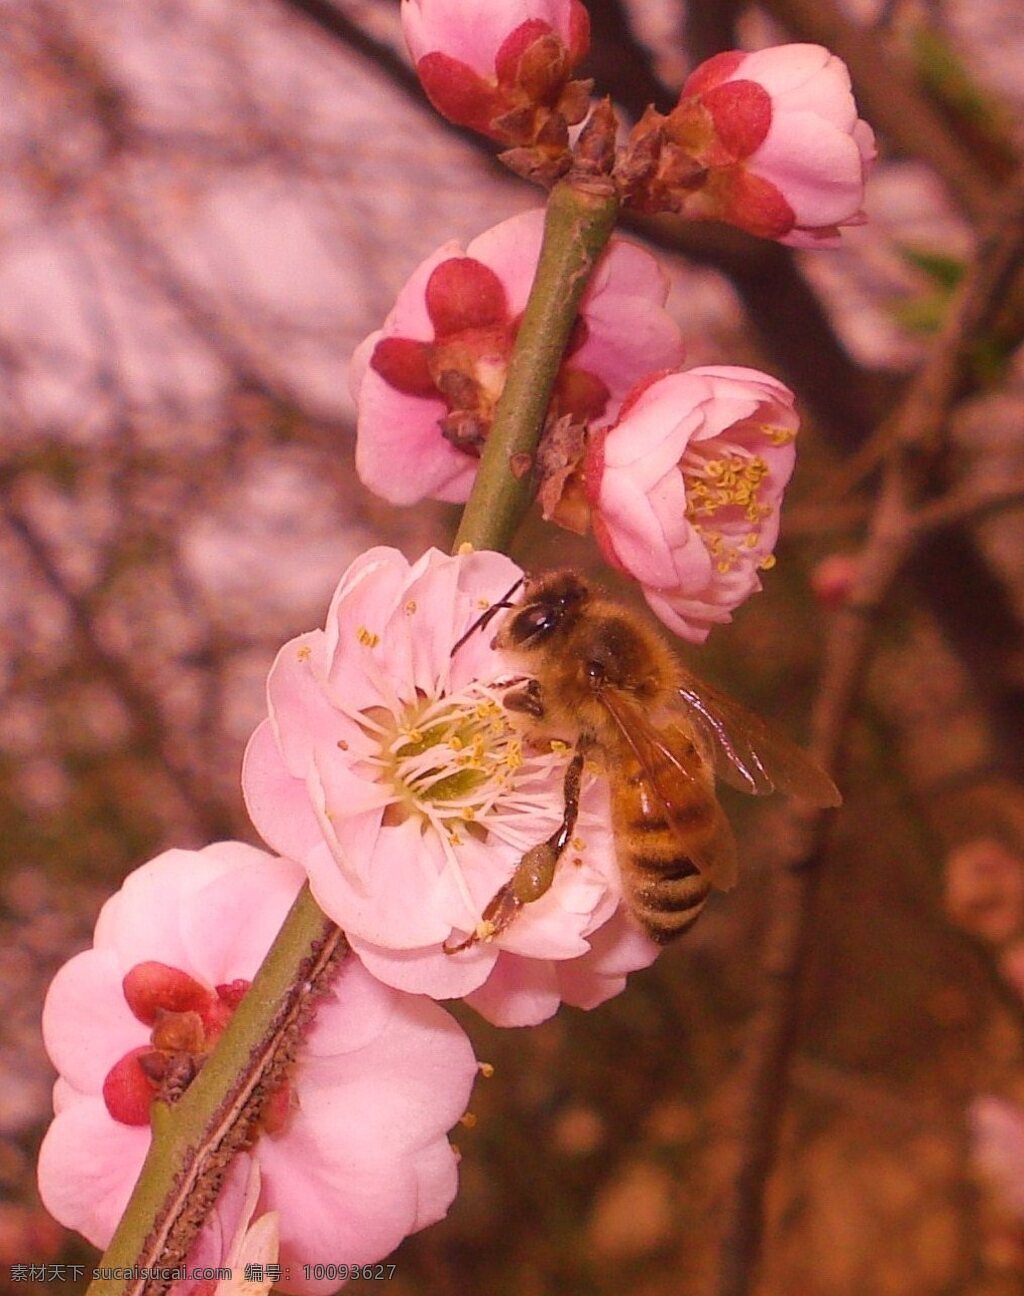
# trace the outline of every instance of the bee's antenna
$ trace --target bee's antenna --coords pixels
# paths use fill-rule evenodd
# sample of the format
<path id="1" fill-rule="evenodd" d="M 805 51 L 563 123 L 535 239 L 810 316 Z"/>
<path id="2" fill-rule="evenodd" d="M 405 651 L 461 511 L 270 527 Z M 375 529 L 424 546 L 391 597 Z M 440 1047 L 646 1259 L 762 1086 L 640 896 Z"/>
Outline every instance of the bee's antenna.
<path id="1" fill-rule="evenodd" d="M 459 639 L 452 648 L 449 656 L 453 657 L 456 653 L 476 631 L 484 628 L 500 610 L 513 607 L 512 597 L 524 583 L 526 577 L 520 577 L 503 596 L 501 600 L 493 604 L 484 611 L 481 616 L 474 621 L 468 629 Z"/>

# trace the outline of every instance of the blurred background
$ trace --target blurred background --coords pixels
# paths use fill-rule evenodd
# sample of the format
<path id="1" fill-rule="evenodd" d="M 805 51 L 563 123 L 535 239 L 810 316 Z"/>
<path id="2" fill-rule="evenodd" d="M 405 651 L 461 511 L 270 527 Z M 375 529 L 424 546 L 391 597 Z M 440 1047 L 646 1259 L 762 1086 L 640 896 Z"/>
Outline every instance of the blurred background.
<path id="1" fill-rule="evenodd" d="M 129 871 L 168 846 L 252 836 L 237 787 L 243 743 L 262 714 L 265 675 L 282 641 L 321 622 L 340 571 L 367 545 L 387 541 L 413 555 L 450 542 L 456 515 L 440 505 L 399 512 L 367 495 L 354 476 L 347 357 L 384 316 L 410 269 L 443 241 L 470 238 L 541 197 L 428 110 L 405 61 L 395 0 L 78 0 L 0 0 L 0 1130 L 0 1285 L 14 1263 L 92 1262 L 93 1252 L 47 1219 L 34 1192 L 34 1155 L 49 1116 L 52 1075 L 38 1035 L 42 997 L 56 967 L 89 942 L 97 908 Z M 922 542 L 876 626 L 861 705 L 845 736 L 844 804 L 821 871 L 779 1159 L 770 1178 L 761 1296 L 1008 1296 L 1024 1287 L 1024 702 L 1024 511 L 1023 371 L 1019 282 L 999 326 L 978 338 L 936 469 L 947 487 L 1011 485 L 1001 507 L 969 512 Z M 687 661 L 804 740 L 832 606 L 843 599 L 877 492 L 880 428 L 941 327 L 988 202 L 1012 176 L 1022 144 L 1024 10 L 1013 0 L 764 0 L 593 0 L 594 47 L 588 70 L 628 118 L 672 104 L 690 67 L 723 48 L 820 39 L 850 61 L 862 114 L 878 128 L 883 155 L 868 188 L 869 225 L 846 234 L 841 252 L 800 255 L 715 228 L 639 227 L 669 271 L 690 363 L 754 363 L 793 385 L 804 419 L 800 458 L 767 588 Z M 727 800 L 741 842 L 744 882 L 618 998 L 588 1015 L 568 1008 L 540 1029 L 500 1032 L 462 1013 L 479 1055 L 497 1070 L 477 1087 L 474 1128 L 457 1131 L 463 1183 L 448 1220 L 402 1245 L 390 1292 L 703 1296 L 716 1291 L 718 1227 L 742 1146 L 735 1118 L 739 1060 L 761 987 L 761 941 L 772 903 L 770 856 L 786 826 L 785 806 Z M 587 544 L 528 526 L 515 556 L 531 567 L 570 561 L 599 570 Z"/>

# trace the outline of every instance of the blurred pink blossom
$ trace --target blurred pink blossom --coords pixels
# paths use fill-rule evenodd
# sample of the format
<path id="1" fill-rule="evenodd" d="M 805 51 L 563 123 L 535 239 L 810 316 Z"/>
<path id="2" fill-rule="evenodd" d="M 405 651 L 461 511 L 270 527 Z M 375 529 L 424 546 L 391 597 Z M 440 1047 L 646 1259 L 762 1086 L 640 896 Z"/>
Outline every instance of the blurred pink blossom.
<path id="1" fill-rule="evenodd" d="M 107 1081 L 143 1056 L 142 1083 L 161 1067 L 195 1068 L 212 1042 L 205 1028 L 244 993 L 305 878 L 297 864 L 230 841 L 198 851 L 170 850 L 131 874 L 99 914 L 92 948 L 75 957 L 57 973 L 44 1006 L 43 1031 L 48 1051 L 60 1074 L 54 1089 L 55 1118 L 44 1140 L 39 1159 L 39 1191 L 50 1213 L 100 1247 L 110 1241 L 151 1141 L 147 1112 L 138 1111 L 141 1084 L 127 1091 Z M 456 1160 L 444 1134 L 462 1115 L 476 1071 L 470 1044 L 453 1019 L 428 1000 L 402 994 L 376 981 L 354 958 L 348 958 L 319 1006 L 300 1053 L 249 1154 L 260 1164 L 261 1189 L 252 1213 L 278 1212 L 283 1291 L 318 1295 L 337 1283 L 304 1281 L 300 1265 L 337 1258 L 370 1263 L 383 1258 L 406 1235 L 444 1216 L 457 1188 Z M 233 1167 L 223 1196 L 196 1243 L 196 1255 L 227 1255 L 242 1216 L 237 1190 L 243 1170 Z"/>
<path id="2" fill-rule="evenodd" d="M 734 609 L 761 586 L 758 571 L 772 565 L 783 491 L 794 468 L 797 422 L 792 393 L 772 376 L 748 368 L 710 366 L 664 375 L 637 389 L 624 405 L 617 424 L 591 438 L 584 469 L 594 534 L 608 561 L 641 583 L 646 601 L 665 624 L 690 642 L 704 642 L 713 624 L 728 622 Z"/>
<path id="3" fill-rule="evenodd" d="M 420 82 L 436 110 L 453 122 L 478 131 L 506 144 L 532 143 L 542 132 L 551 133 L 550 116 L 557 112 L 566 126 L 580 122 L 588 104 L 587 86 L 576 89 L 568 78 L 589 49 L 589 16 L 580 0 L 490 0 L 484 5 L 463 0 L 402 0 L 401 15 L 404 33 Z"/>
<path id="4" fill-rule="evenodd" d="M 452 648 L 486 609 L 506 596 L 522 572 L 505 556 L 484 551 L 452 558 L 432 549 L 412 566 L 395 550 L 377 547 L 356 560 L 341 578 L 324 628 L 300 636 L 281 649 L 268 680 L 269 717 L 252 736 L 244 761 L 243 786 L 252 821 L 266 841 L 303 862 L 318 904 L 346 931 L 353 948 L 374 974 L 390 985 L 439 998 L 467 996 L 496 1025 L 526 1025 L 552 1016 L 561 1001 L 591 1007 L 623 989 L 627 972 L 652 962 L 657 947 L 621 922 L 609 927 L 620 906 L 621 894 L 603 779 L 586 778 L 575 837 L 547 894 L 526 906 L 505 930 L 456 954 L 442 948 L 477 930 L 485 908 L 528 849 L 550 836 L 563 817 L 563 777 L 570 753 L 564 744 L 533 746 L 513 725 L 501 702 L 509 667 L 490 646 L 493 630 L 472 634 L 453 656 Z"/>
<path id="5" fill-rule="evenodd" d="M 472 241 L 464 252 L 456 242 L 443 246 L 417 268 L 401 292 L 382 329 L 365 339 L 353 357 L 350 382 L 358 410 L 356 464 L 362 482 L 389 502 L 408 505 L 428 497 L 464 503 L 475 476 L 479 452 L 488 432 L 539 257 L 544 221 L 543 210 L 537 208 L 506 220 Z M 616 238 L 611 241 L 586 291 L 553 394 L 552 413 L 600 425 L 613 419 L 629 389 L 647 374 L 682 362 L 680 331 L 664 309 L 669 282 L 653 257 L 637 246 Z"/>
<path id="6" fill-rule="evenodd" d="M 855 587 L 860 572 L 861 562 L 859 555 L 853 552 L 836 552 L 826 556 L 817 563 L 811 573 L 810 582 L 813 593 L 823 606 L 830 609 L 840 608 L 848 602 Z"/>
<path id="7" fill-rule="evenodd" d="M 846 64 L 820 45 L 792 44 L 752 52 L 726 51 L 701 64 L 685 82 L 677 107 L 665 118 L 650 109 L 635 129 L 631 142 L 647 162 L 636 176 L 631 202 L 647 212 L 673 210 L 691 219 L 722 219 L 754 234 L 799 247 L 837 247 L 841 227 L 863 223 L 864 180 L 876 155 L 873 131 L 857 114 Z"/>
<path id="8" fill-rule="evenodd" d="M 990 1094 L 981 1094 L 972 1100 L 967 1113 L 973 1159 L 981 1173 L 991 1181 L 1009 1213 L 1024 1221 L 1024 1111 L 1018 1105 Z"/>

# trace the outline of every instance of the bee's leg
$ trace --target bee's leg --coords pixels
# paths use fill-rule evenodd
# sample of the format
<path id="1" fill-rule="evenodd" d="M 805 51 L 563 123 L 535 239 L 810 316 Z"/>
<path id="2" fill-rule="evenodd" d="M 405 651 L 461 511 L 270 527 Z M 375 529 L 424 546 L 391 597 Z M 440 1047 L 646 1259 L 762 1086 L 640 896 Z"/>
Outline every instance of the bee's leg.
<path id="1" fill-rule="evenodd" d="M 535 719 L 542 719 L 545 713 L 540 683 L 536 679 L 531 678 L 520 686 L 509 690 L 502 696 L 502 705 L 509 711 L 525 713 Z"/>
<path id="2" fill-rule="evenodd" d="M 563 819 L 557 830 L 544 842 L 528 851 L 523 857 L 508 885 L 521 905 L 540 898 L 550 887 L 557 862 L 573 835 L 578 816 L 580 788 L 584 759 L 583 751 L 579 747 L 567 767 L 563 785 L 564 805 Z"/>
<path id="3" fill-rule="evenodd" d="M 480 940 L 489 940 L 507 928 L 523 906 L 540 898 L 551 886 L 558 861 L 572 837 L 578 817 L 580 790 L 584 758 L 583 748 L 579 745 L 566 770 L 563 787 L 565 807 L 561 824 L 547 840 L 531 848 L 523 856 L 510 879 L 499 889 L 483 911 L 481 922 L 470 936 L 454 946 L 445 941 L 444 953 L 453 954 L 470 947 Z"/>

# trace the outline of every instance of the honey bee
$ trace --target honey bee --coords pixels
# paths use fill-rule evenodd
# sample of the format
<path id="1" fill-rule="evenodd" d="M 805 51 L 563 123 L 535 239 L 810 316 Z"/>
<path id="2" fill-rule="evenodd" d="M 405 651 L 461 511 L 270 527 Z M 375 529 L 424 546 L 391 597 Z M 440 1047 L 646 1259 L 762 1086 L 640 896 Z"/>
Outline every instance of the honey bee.
<path id="1" fill-rule="evenodd" d="M 523 672 L 503 696 L 505 709 L 523 714 L 536 734 L 575 735 L 575 751 L 564 778 L 564 818 L 554 834 L 525 853 L 509 880 L 490 901 L 474 934 L 445 951 L 452 953 L 499 934 L 525 905 L 545 894 L 575 829 L 585 759 L 597 757 L 609 782 L 612 824 L 625 904 L 637 923 L 658 943 L 667 943 L 684 933 L 700 915 L 712 889 L 729 890 L 737 878 L 736 841 L 714 791 L 715 777 L 756 796 L 779 790 L 818 806 L 837 806 L 842 799 L 831 779 L 804 751 L 758 716 L 688 673 L 656 632 L 620 604 L 598 592 L 573 572 L 561 571 L 526 579 L 522 603 L 510 604 L 511 590 L 470 632 L 507 607 L 491 645 L 507 654 Z"/>

